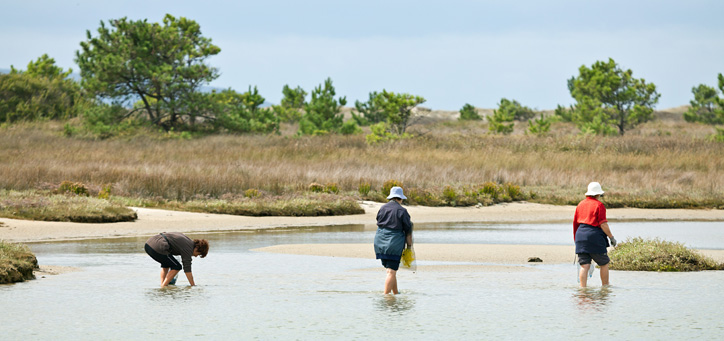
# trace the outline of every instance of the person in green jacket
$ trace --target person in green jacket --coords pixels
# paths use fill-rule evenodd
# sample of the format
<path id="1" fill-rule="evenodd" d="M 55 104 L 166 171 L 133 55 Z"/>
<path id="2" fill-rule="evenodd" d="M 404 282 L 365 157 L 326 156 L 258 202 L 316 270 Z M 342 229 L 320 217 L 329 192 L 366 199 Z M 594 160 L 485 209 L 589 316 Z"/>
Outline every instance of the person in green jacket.
<path id="1" fill-rule="evenodd" d="M 412 246 L 412 232 L 413 226 L 408 211 L 401 205 L 403 200 L 408 198 L 404 196 L 402 187 L 392 187 L 388 198 L 389 202 L 381 207 L 377 215 L 377 221 L 378 229 L 375 236 L 374 243 L 374 247 L 377 259 L 381 259 L 382 264 L 387 270 L 387 275 L 384 288 L 384 294 L 399 294 L 397 284 L 396 273 L 399 268 L 402 253 L 406 244 L 408 248 Z"/>

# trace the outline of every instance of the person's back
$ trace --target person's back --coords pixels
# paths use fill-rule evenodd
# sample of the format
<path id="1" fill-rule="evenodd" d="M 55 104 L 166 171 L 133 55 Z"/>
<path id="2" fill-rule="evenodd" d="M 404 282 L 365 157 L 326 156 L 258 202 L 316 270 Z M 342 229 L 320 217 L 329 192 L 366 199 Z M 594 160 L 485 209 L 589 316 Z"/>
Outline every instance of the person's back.
<path id="1" fill-rule="evenodd" d="M 393 187 L 388 198 L 389 202 L 381 207 L 377 215 L 377 223 L 378 227 L 374 241 L 374 247 L 376 258 L 381 260 L 382 264 L 387 270 L 387 275 L 384 293 L 398 293 L 397 287 L 396 272 L 399 268 L 400 260 L 405 246 L 412 247 L 412 230 L 413 226 L 408 212 L 401 204 L 403 199 L 406 199 L 402 191 L 402 187 Z"/>
<path id="2" fill-rule="evenodd" d="M 595 182 L 591 182 L 588 186 L 588 190 L 586 194 L 586 198 L 577 205 L 573 221 L 573 230 L 575 246 L 575 250 L 581 269 L 579 273 L 579 280 L 581 287 L 586 287 L 587 283 L 587 275 L 588 271 L 592 265 L 591 262 L 594 261 L 602 268 L 600 272 L 602 285 L 609 285 L 609 272 L 608 265 L 610 260 L 607 254 L 607 249 L 609 242 L 605 237 L 609 237 L 612 245 L 616 246 L 616 241 L 609 228 L 607 219 L 605 206 L 598 200 L 604 193 L 599 183 Z"/>

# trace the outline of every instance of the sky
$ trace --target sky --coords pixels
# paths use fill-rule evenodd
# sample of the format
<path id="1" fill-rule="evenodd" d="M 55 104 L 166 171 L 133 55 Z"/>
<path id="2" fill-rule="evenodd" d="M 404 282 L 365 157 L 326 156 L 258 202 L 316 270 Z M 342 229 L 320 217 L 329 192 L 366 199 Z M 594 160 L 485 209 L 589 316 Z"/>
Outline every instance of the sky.
<path id="1" fill-rule="evenodd" d="M 202 34 L 222 49 L 221 53 L 208 59 L 207 63 L 219 69 L 221 76 L 210 84 L 214 87 L 229 88 L 242 92 L 254 85 L 270 103 L 280 103 L 283 85 L 300 86 L 308 92 L 328 78 L 332 79 L 338 96 L 346 96 L 349 107 L 357 100 L 366 101 L 370 92 L 384 90 L 422 96 L 427 100 L 422 106 L 436 110 L 459 110 L 466 102 L 481 108 L 496 108 L 501 98 L 515 99 L 525 106 L 541 110 L 574 103 L 567 88 L 567 80 L 577 75 L 579 67 L 612 58 L 624 69 L 631 69 L 634 76 L 655 84 L 661 96 L 657 108 L 663 109 L 687 104 L 693 98 L 691 88 L 700 84 L 716 86 L 717 75 L 724 72 L 724 1 L 614 0 L 542 0 L 476 1 L 380 0 L 348 1 L 343 0 L 177 1 L 0 0 L 0 69 L 25 68 L 28 63 L 45 53 L 56 60 L 57 65 L 79 71 L 73 59 L 88 30 L 95 37 L 101 21 L 120 18 L 161 22 L 166 13 L 195 20 L 201 27 Z"/>

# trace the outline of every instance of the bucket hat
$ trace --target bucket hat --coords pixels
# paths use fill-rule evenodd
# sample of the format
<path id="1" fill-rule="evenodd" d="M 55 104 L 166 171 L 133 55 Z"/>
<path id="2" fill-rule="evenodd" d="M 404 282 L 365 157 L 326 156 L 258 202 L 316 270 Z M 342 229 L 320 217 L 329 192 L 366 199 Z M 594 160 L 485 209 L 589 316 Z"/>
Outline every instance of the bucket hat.
<path id="1" fill-rule="evenodd" d="M 394 198 L 407 199 L 407 197 L 403 195 L 403 190 L 401 187 L 395 186 L 396 187 L 392 187 L 390 191 L 390 195 L 386 198 L 389 200 Z"/>
<path id="2" fill-rule="evenodd" d="M 603 195 L 604 191 L 602 190 L 601 185 L 597 182 L 590 182 L 588 186 L 588 190 L 585 194 L 586 196 L 590 196 Z"/>

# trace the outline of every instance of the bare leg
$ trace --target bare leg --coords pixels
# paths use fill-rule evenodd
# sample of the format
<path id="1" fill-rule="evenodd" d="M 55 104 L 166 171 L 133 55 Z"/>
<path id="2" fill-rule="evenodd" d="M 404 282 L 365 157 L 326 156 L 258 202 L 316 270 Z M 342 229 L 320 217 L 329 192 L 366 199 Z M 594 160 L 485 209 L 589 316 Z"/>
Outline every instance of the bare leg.
<path id="1" fill-rule="evenodd" d="M 607 263 L 606 265 L 600 266 L 600 275 L 603 287 L 609 285 L 609 266 Z"/>
<path id="2" fill-rule="evenodd" d="M 397 286 L 396 271 L 391 269 L 387 269 L 387 276 L 385 282 L 384 294 L 390 294 L 388 293 L 398 294 Z"/>
<path id="3" fill-rule="evenodd" d="M 160 275 L 161 283 L 163 284 L 167 276 L 169 269 L 170 268 L 162 268 L 161 271 Z"/>
<path id="4" fill-rule="evenodd" d="M 179 271 L 180 270 L 170 270 L 167 275 L 162 284 L 161 285 L 162 288 L 167 286 L 170 282 L 175 276 Z"/>
<path id="5" fill-rule="evenodd" d="M 580 287 L 585 288 L 587 285 L 588 271 L 592 265 L 593 264 L 583 264 L 585 265 L 581 265 L 581 270 L 580 268 L 579 275 Z"/>

